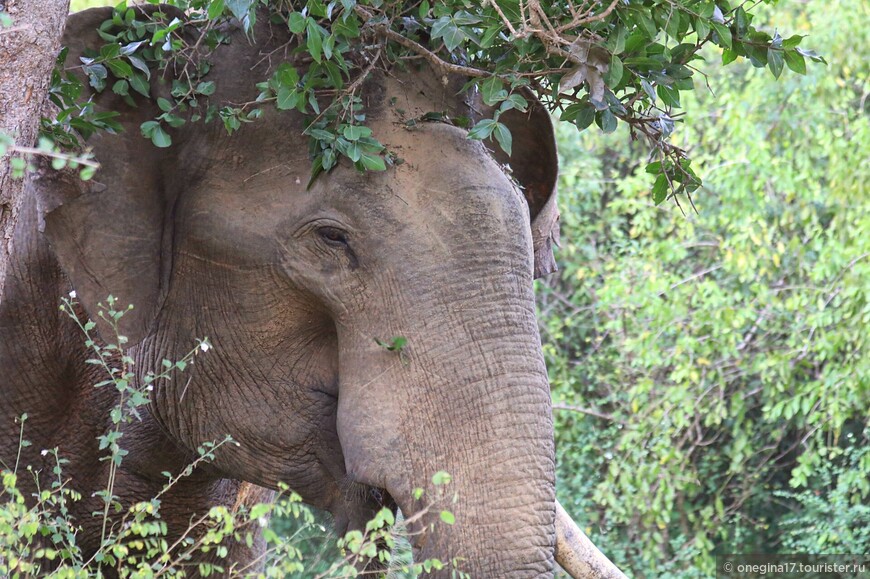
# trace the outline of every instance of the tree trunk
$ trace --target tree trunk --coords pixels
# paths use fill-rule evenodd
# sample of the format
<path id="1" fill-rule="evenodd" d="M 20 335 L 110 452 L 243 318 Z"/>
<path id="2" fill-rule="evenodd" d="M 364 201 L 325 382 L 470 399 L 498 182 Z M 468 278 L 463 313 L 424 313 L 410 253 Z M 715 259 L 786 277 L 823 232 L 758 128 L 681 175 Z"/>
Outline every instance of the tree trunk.
<path id="1" fill-rule="evenodd" d="M 69 10 L 69 0 L 0 0 L 0 11 L 6 12 L 13 19 L 12 28 L 0 29 L 0 133 L 12 136 L 16 147 L 31 147 L 36 141 L 41 110 L 47 93 L 51 72 L 59 47 L 64 24 Z M 0 301 L 2 301 L 6 271 L 12 249 L 12 233 L 22 201 L 25 181 L 13 179 L 9 161 L 10 153 L 0 158 Z"/>

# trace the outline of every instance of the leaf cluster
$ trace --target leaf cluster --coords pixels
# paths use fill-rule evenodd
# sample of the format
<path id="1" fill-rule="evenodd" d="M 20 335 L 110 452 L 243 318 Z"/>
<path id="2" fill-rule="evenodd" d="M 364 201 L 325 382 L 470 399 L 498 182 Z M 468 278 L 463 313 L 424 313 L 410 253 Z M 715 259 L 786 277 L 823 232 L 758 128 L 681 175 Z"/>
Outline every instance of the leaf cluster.
<path id="1" fill-rule="evenodd" d="M 785 66 L 800 74 L 806 73 L 806 59 L 822 62 L 822 58 L 799 47 L 802 36 L 771 35 L 753 25 L 753 8 L 723 0 L 631 0 L 620 2 L 491 0 L 481 3 L 453 0 L 445 2 L 382 0 L 306 0 L 170 0 L 170 4 L 186 15 L 185 21 L 154 9 L 147 17 L 121 3 L 98 32 L 108 43 L 81 62 L 93 88 L 102 90 L 109 86 L 121 96 L 149 95 L 149 69 L 173 67 L 172 99 L 159 103 L 162 114 L 142 126 L 142 133 L 159 147 L 171 145 L 171 130 L 187 121 L 220 119 L 230 133 L 261 115 L 261 107 L 270 102 L 280 110 L 296 110 L 309 118 L 305 132 L 311 138 L 312 176 L 333 168 L 340 158 L 346 158 L 360 170 L 384 170 L 394 159 L 373 134 L 360 130 L 366 120 L 360 96 L 371 71 L 411 66 L 423 60 L 440 73 L 468 78 L 467 88 L 479 91 L 491 114 L 469 127 L 469 139 L 491 139 L 509 154 L 512 144 L 510 132 L 498 117 L 508 109 L 526 110 L 531 95 L 582 132 L 594 123 L 607 134 L 625 122 L 631 138 L 645 138 L 654 158 L 647 168 L 654 177 L 653 196 L 658 204 L 670 194 L 690 194 L 702 184 L 684 150 L 669 141 L 680 121 L 681 94 L 693 91 L 703 46 L 716 46 L 725 65 L 745 56 L 754 66 L 767 66 L 778 78 Z M 235 18 L 250 34 L 257 20 L 265 16 L 291 33 L 291 60 L 258 84 L 260 94 L 252 103 L 206 103 L 215 88 L 208 80 L 208 54 L 225 41 L 220 24 Z"/>

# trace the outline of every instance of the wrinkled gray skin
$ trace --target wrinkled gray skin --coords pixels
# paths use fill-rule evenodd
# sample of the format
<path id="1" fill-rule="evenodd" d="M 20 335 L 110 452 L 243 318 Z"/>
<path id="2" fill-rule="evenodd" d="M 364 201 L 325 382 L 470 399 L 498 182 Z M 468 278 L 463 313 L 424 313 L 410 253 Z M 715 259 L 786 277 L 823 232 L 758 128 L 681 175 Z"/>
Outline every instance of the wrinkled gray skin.
<path id="1" fill-rule="evenodd" d="M 121 322 L 141 376 L 164 358 L 178 360 L 206 335 L 215 347 L 186 372 L 157 387 L 145 418 L 129 427 L 123 440 L 128 450 L 116 491 L 126 503 L 152 497 L 163 485 L 162 471 L 180 472 L 200 443 L 231 435 L 240 445 L 220 448 L 213 466 L 199 470 L 165 497 L 162 512 L 174 534 L 210 506 L 268 499 L 278 482 L 286 482 L 310 503 L 334 513 L 338 532 L 360 527 L 383 503 L 413 515 L 425 503 L 412 497 L 439 470 L 453 474 L 455 526 L 439 525 L 417 539 L 417 557 L 461 558 L 473 577 L 550 577 L 554 566 L 554 456 L 550 398 L 535 315 L 532 274 L 551 270 L 550 238 L 557 233 L 553 188 L 557 169 L 552 129 L 543 110 L 504 115 L 514 134 L 513 158 L 498 158 L 459 128 L 441 123 L 420 123 L 410 131 L 402 121 L 434 110 L 479 117 L 486 112 L 430 71 L 395 72 L 368 80 L 364 95 L 373 132 L 405 162 L 385 172 L 361 174 L 343 165 L 306 188 L 310 167 L 301 116 L 265 109 L 264 118 L 228 137 L 218 124 L 195 123 L 173 132 L 174 146 L 158 150 L 139 135 L 138 124 L 159 114 L 148 102 L 133 110 L 112 94 L 97 96 L 100 107 L 121 111 L 125 134 L 95 136 L 90 142 L 103 167 L 91 185 L 46 174 L 37 180 L 15 233 L 13 262 L 0 311 L 0 460 L 13 465 L 19 436 L 15 416 L 28 412 L 25 437 L 35 444 L 25 450 L 21 461 L 50 469 L 38 449 L 56 447 L 71 461 L 65 472 L 86 498 L 75 513 L 86 527 L 81 540 L 92 550 L 98 540 L 97 522 L 87 514 L 101 506 L 90 494 L 105 484 L 106 463 L 98 461 L 97 436 L 108 429 L 113 392 L 91 386 L 103 377 L 89 365 L 81 334 L 58 308 L 59 298 L 74 288 L 87 315 L 96 316 L 96 303 L 111 293 L 136 306 Z M 239 33 L 210 59 L 218 89 L 212 102 L 251 100 L 253 82 L 267 73 L 260 57 L 285 41 L 280 31 L 259 30 L 253 47 Z M 71 16 L 65 37 L 74 64 L 83 47 L 100 45 L 93 29 L 111 13 L 99 8 Z M 396 336 L 406 336 L 405 361 L 375 343 Z M 232 556 L 243 562 L 257 553 L 238 548 Z M 166 87 L 154 79 L 153 91 L 165 95 Z"/>

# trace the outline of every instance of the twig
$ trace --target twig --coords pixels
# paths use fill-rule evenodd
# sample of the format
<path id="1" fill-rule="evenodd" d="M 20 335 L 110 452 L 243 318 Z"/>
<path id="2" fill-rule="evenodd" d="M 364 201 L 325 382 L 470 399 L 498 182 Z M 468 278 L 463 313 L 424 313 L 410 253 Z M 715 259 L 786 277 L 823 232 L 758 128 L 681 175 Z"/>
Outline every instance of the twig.
<path id="1" fill-rule="evenodd" d="M 32 147 L 24 147 L 13 145 L 7 150 L 23 154 L 30 154 L 55 158 L 95 168 L 99 168 L 100 166 L 98 162 L 84 158 L 79 157 L 69 154 L 40 149 Z"/>
<path id="2" fill-rule="evenodd" d="M 402 46 L 411 50 L 420 55 L 436 68 L 445 73 L 462 75 L 480 78 L 494 76 L 490 73 L 480 69 L 458 65 L 446 62 L 430 51 L 418 43 L 390 29 L 388 24 L 380 24 L 374 27 L 375 33 Z M 358 5 L 353 9 L 366 20 L 373 18 L 373 14 Z"/>
<path id="3" fill-rule="evenodd" d="M 659 293 L 658 297 L 662 296 L 666 293 L 684 284 L 707 275 L 708 274 L 722 268 L 723 266 L 722 264 L 718 264 L 718 265 L 705 269 L 694 274 L 672 285 L 666 290 Z"/>
<path id="4" fill-rule="evenodd" d="M 612 0 L 611 4 L 601 13 L 591 16 L 586 16 L 590 13 L 588 11 L 581 15 L 581 18 L 576 18 L 567 24 L 559 26 L 556 30 L 560 33 L 572 28 L 582 25 L 601 20 L 608 17 L 615 8 L 619 1 L 620 0 Z"/>
<path id="5" fill-rule="evenodd" d="M 583 414 L 595 417 L 612 422 L 625 425 L 626 422 L 611 415 L 593 409 L 565 404 L 553 404 L 553 410 L 564 410 Z"/>

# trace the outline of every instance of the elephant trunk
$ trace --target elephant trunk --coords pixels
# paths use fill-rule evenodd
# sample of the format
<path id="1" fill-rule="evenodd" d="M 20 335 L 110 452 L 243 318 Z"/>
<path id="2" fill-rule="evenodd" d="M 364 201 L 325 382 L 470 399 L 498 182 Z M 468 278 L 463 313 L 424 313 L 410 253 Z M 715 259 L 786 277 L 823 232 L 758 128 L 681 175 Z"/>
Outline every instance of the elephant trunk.
<path id="1" fill-rule="evenodd" d="M 569 575 L 575 579 L 625 579 L 625 575 L 600 551 L 577 525 L 557 501 L 556 506 L 556 539 L 555 554 L 556 560 Z"/>
<path id="2" fill-rule="evenodd" d="M 448 311 L 425 318 L 394 318 L 377 336 L 348 324 L 339 326 L 340 376 L 338 430 L 349 476 L 353 481 L 386 489 L 412 523 L 417 560 L 436 558 L 476 577 L 551 578 L 554 564 L 555 520 L 554 451 L 549 385 L 540 343 L 531 288 L 514 284 L 502 288 L 490 281 L 452 294 L 453 300 L 441 306 Z M 437 471 L 448 471 L 453 481 L 444 487 L 431 481 Z M 401 351 L 384 347 L 395 335 L 408 338 Z M 435 577 L 451 577 L 449 569 L 431 573 Z M 414 297 L 427 297 L 424 288 Z"/>
<path id="3" fill-rule="evenodd" d="M 476 357 L 479 353 L 464 356 L 452 351 L 457 378 L 450 381 L 450 397 L 458 402 L 448 406 L 443 398 L 422 403 L 442 406 L 440 421 L 419 425 L 418 436 L 434 439 L 425 452 L 413 452 L 409 480 L 417 480 L 422 487 L 435 471 L 448 471 L 453 481 L 444 487 L 427 485 L 426 493 L 419 501 L 407 496 L 407 489 L 395 487 L 398 501 L 406 515 L 425 507 L 429 509 L 417 530 L 422 532 L 418 542 L 420 559 L 436 558 L 451 563 L 457 558 L 459 568 L 474 577 L 503 577 L 530 578 L 549 577 L 553 564 L 555 503 L 553 473 L 554 469 L 548 386 L 544 372 L 523 373 L 506 367 L 529 354 L 519 351 L 520 344 L 515 342 L 486 362 Z M 452 514 L 446 518 L 453 523 L 444 523 L 443 510 Z M 468 369 L 477 369 L 477 376 L 467 376 Z M 463 346 L 475 350 L 470 342 Z"/>

